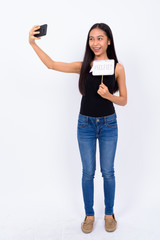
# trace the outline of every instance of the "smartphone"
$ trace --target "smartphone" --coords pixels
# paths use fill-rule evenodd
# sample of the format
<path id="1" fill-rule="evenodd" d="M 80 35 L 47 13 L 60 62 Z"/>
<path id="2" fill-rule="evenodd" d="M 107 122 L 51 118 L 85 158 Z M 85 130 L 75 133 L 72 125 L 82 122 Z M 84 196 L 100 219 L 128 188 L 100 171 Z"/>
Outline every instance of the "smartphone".
<path id="1" fill-rule="evenodd" d="M 45 25 L 41 25 L 39 30 L 38 28 L 36 31 L 40 31 L 40 33 L 38 34 L 33 35 L 36 37 L 40 37 L 46 35 L 47 33 L 47 24 L 43 24 Z"/>

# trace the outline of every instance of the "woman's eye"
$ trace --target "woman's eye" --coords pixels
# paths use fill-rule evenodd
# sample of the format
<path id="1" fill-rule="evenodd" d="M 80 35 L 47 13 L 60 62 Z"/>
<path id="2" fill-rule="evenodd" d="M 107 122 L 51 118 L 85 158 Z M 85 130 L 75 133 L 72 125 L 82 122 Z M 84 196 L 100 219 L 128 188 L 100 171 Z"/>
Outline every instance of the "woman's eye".
<path id="1" fill-rule="evenodd" d="M 90 38 L 89 40 L 94 40 Z M 97 38 L 100 39 L 102 40 L 102 38 Z"/>

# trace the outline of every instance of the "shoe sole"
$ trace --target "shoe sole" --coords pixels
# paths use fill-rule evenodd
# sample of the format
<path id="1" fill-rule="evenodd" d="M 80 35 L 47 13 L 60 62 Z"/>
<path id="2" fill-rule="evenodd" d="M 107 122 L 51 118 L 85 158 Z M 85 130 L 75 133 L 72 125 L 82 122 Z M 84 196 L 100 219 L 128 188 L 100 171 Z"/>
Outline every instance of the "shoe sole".
<path id="1" fill-rule="evenodd" d="M 106 228 L 104 229 L 108 232 L 112 232 L 116 230 L 116 228 L 112 229 L 106 229 Z"/>
<path id="2" fill-rule="evenodd" d="M 83 233 L 91 233 L 92 231 L 87 232 L 86 230 L 85 232 L 82 228 Z"/>

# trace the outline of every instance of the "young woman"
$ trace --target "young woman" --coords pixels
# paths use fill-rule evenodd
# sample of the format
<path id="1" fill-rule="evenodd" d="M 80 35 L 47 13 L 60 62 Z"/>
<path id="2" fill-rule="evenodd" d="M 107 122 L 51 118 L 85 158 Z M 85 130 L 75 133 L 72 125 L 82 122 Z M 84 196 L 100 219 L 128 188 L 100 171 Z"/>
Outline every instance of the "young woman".
<path id="1" fill-rule="evenodd" d="M 79 90 L 82 95 L 80 110 L 78 117 L 77 130 L 77 139 L 83 168 L 82 175 L 82 188 L 85 213 L 85 218 L 81 226 L 82 231 L 85 233 L 90 233 L 93 229 L 95 219 L 93 206 L 94 202 L 94 178 L 96 167 L 96 144 L 97 138 L 99 143 L 100 157 L 100 164 L 103 180 L 104 194 L 105 214 L 104 218 L 106 231 L 115 231 L 117 224 L 113 210 L 114 206 L 115 188 L 114 162 L 118 137 L 118 132 L 117 115 L 113 103 L 123 106 L 127 104 L 127 92 L 125 74 L 124 68 L 118 61 L 115 50 L 112 32 L 109 26 L 103 23 L 96 23 L 89 29 L 84 57 L 82 62 L 77 62 L 67 63 L 54 61 L 36 45 L 35 40 L 41 39 L 33 36 L 38 33 L 39 25 L 34 26 L 29 33 L 29 42 L 43 63 L 49 68 L 57 71 L 80 74 L 79 81 Z M 94 76 L 90 71 L 93 65 L 93 61 L 100 60 L 107 60 L 114 59 L 114 75 L 103 75 L 103 82 L 101 82 L 102 76 Z M 115 96 L 113 93 L 119 90 L 119 96 Z"/>

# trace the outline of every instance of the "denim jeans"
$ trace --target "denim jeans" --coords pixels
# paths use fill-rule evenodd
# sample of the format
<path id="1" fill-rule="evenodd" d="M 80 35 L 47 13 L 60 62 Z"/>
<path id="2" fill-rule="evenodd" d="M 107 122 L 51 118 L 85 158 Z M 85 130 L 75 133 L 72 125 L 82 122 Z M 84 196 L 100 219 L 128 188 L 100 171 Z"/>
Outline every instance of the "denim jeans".
<path id="1" fill-rule="evenodd" d="M 78 116 L 77 131 L 77 137 L 80 154 L 81 158 L 82 166 L 82 189 L 84 205 L 85 212 L 86 216 L 94 216 L 94 211 L 93 207 L 94 203 L 94 179 L 96 167 L 96 144 L 97 138 L 99 143 L 100 163 L 100 167 L 103 179 L 104 198 L 105 210 L 105 215 L 110 215 L 114 213 L 114 211 L 115 185 L 114 162 L 117 144 L 118 136 L 118 130 L 117 117 L 116 112 L 114 114 L 102 117 L 92 117 L 80 114 L 80 112 Z"/>

